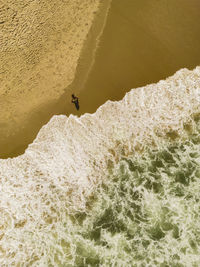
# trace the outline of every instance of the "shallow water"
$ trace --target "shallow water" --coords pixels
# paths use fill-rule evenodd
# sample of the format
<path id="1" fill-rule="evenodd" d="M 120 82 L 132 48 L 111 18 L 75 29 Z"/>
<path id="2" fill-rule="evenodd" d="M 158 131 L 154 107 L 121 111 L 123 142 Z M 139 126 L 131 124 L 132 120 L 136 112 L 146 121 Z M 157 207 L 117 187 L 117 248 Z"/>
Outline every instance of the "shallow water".
<path id="1" fill-rule="evenodd" d="M 69 88 L 66 88 L 66 93 L 57 101 L 47 104 L 31 114 L 29 120 L 19 132 L 7 137 L 1 147 L 1 157 L 15 156 L 23 152 L 27 145 L 32 142 L 42 125 L 48 121 L 55 114 L 65 114 L 69 115 L 71 113 L 79 115 L 88 112 L 93 112 L 108 99 L 115 100 L 119 100 L 128 91 L 132 88 L 158 81 L 167 77 L 182 67 L 192 68 L 200 64 L 200 30 L 199 26 L 200 20 L 200 4 L 198 0 L 180 0 L 176 1 L 170 0 L 160 1 L 154 0 L 150 1 L 144 0 L 139 0 L 135 1 L 129 0 L 113 0 L 111 6 L 108 18 L 96 54 L 92 55 L 96 27 L 93 27 L 89 35 L 79 63 L 75 80 Z M 71 102 L 71 93 L 73 92 L 79 96 L 80 104 L 80 111 L 77 112 Z M 89 56 L 92 60 L 87 60 Z"/>
<path id="2" fill-rule="evenodd" d="M 133 88 L 156 82 L 169 76 L 181 68 L 186 67 L 190 69 L 200 64 L 200 30 L 199 26 L 200 20 L 200 2 L 197 0 L 188 1 L 188 0 L 179 1 L 167 0 L 161 1 L 154 0 L 150 1 L 146 0 L 140 0 L 136 1 L 128 0 L 123 1 L 119 0 L 114 0 L 112 3 L 106 25 L 95 57 L 95 61 L 88 76 L 80 80 L 77 72 L 77 78 L 71 88 L 76 92 L 80 91 L 81 113 L 88 112 L 93 112 L 108 99 L 113 100 L 120 100 L 126 92 Z M 84 67 L 80 66 L 80 73 Z"/>

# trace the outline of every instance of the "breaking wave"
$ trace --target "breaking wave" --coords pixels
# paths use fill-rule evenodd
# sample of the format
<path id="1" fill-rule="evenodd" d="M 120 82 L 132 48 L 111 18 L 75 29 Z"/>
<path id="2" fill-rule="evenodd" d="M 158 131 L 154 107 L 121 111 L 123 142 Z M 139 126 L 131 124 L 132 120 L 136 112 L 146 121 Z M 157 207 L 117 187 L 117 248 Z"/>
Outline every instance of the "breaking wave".
<path id="1" fill-rule="evenodd" d="M 200 244 L 199 234 L 200 208 L 199 196 L 200 172 L 200 67 L 192 71 L 185 69 L 179 71 L 173 76 L 158 83 L 132 90 L 119 102 L 108 101 L 93 114 L 85 114 L 79 118 L 75 116 L 55 116 L 40 131 L 35 141 L 29 146 L 24 155 L 12 159 L 0 160 L 0 184 L 1 190 L 0 203 L 0 266 L 7 266 L 197 266 L 200 260 L 199 252 Z"/>

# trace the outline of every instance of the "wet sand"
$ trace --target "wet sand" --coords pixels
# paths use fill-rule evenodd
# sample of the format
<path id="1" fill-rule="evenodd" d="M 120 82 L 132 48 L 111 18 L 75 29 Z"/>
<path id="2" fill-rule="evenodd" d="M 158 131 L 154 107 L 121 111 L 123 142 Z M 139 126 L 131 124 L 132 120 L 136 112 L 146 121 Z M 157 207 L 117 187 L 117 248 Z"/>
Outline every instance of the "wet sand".
<path id="1" fill-rule="evenodd" d="M 75 114 L 80 115 L 86 112 L 93 112 L 108 99 L 115 100 L 121 99 L 124 94 L 132 88 L 144 85 L 164 79 L 172 74 L 179 69 L 185 67 L 191 69 L 200 64 L 200 30 L 199 26 L 200 22 L 200 2 L 197 0 L 165 0 L 161 1 L 153 0 L 139 0 L 135 1 L 129 0 L 113 0 L 111 6 L 105 27 L 95 54 L 92 48 L 96 43 L 96 33 L 98 26 L 98 21 L 93 26 L 89 34 L 82 53 L 73 83 L 69 86 L 63 87 L 55 87 L 51 98 L 48 97 L 47 91 L 44 92 L 44 100 L 40 108 L 33 108 L 27 115 L 28 119 L 23 124 L 23 128 L 16 132 L 6 134 L 7 124 L 11 123 L 15 115 L 8 112 L 8 117 L 2 123 L 0 128 L 6 130 L 1 132 L 1 157 L 15 156 L 23 152 L 27 145 L 32 142 L 40 128 L 45 123 L 55 114 Z M 79 96 L 80 104 L 80 111 L 77 112 L 71 102 L 71 94 L 72 92 Z M 57 75 L 59 82 L 67 84 L 67 80 L 63 80 L 62 70 L 58 69 Z M 56 95 L 57 88 L 65 89 L 65 93 L 58 99 L 59 94 Z M 57 60 L 58 68 L 64 63 L 59 61 L 55 56 L 53 63 Z M 44 88 L 49 88 L 51 78 L 49 83 L 44 83 Z M 50 77 L 51 73 L 46 73 L 46 81 Z M 39 76 L 37 82 L 40 82 L 41 78 Z"/>

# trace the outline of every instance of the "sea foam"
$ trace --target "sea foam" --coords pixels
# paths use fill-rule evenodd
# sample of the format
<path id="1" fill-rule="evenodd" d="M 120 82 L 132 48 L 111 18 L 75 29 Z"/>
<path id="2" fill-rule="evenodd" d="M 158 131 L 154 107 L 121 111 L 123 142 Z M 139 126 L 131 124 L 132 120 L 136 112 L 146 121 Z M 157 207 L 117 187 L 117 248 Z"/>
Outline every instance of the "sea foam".
<path id="1" fill-rule="evenodd" d="M 126 219 L 130 229 L 129 237 L 144 227 L 154 241 L 151 243 L 147 237 L 140 236 L 141 241 L 135 240 L 133 245 L 128 246 L 126 229 L 118 227 L 116 231 L 108 231 L 103 227 L 105 223 L 103 219 L 97 222 L 97 217 L 102 215 L 107 220 L 113 220 L 113 210 L 109 209 L 109 202 L 117 203 L 120 199 L 116 197 L 120 191 L 118 187 L 124 170 L 129 165 L 138 166 L 140 161 L 144 169 L 151 158 L 151 150 L 162 156 L 164 149 L 174 143 L 183 143 L 189 140 L 189 136 L 197 132 L 200 110 L 200 66 L 192 71 L 185 69 L 180 70 L 173 76 L 157 83 L 134 89 L 127 93 L 121 101 L 115 102 L 108 101 L 93 114 L 85 114 L 79 118 L 72 115 L 68 117 L 62 115 L 53 117 L 40 131 L 37 137 L 22 156 L 10 159 L 0 160 L 0 185 L 1 189 L 0 204 L 1 221 L 0 230 L 0 266 L 50 266 L 112 266 L 135 266 L 130 264 L 161 264 L 164 248 L 156 255 L 156 247 L 163 245 L 159 242 L 168 237 L 164 235 L 158 220 L 154 219 L 154 214 L 168 214 L 162 210 L 161 201 L 157 201 L 158 196 L 154 190 L 160 190 L 162 183 L 149 186 L 142 194 L 142 203 L 140 209 L 145 209 L 142 214 L 149 218 L 149 224 L 145 220 L 138 228 L 133 223 L 134 207 L 131 215 Z M 123 211 L 128 211 L 128 198 L 132 198 L 133 205 L 140 205 L 141 200 L 138 196 L 143 179 L 146 183 L 150 174 L 144 175 L 139 171 L 135 172 L 128 175 L 128 180 L 135 179 L 132 185 L 136 193 L 135 197 L 125 190 L 127 197 L 121 199 L 125 204 Z M 125 251 L 131 255 L 133 251 L 139 249 L 136 244 L 141 248 L 142 240 L 148 243 L 149 252 L 144 256 L 149 259 L 146 263 L 139 253 L 134 258 L 126 255 Z M 93 236 L 89 235 L 96 221 L 96 228 L 101 229 L 101 241 L 98 230 Z M 174 227 L 176 220 L 170 226 L 176 237 L 178 231 Z M 187 264 L 191 258 L 191 253 L 183 259 Z M 179 201 L 174 209 L 177 210 L 183 203 Z M 174 170 L 175 166 L 169 162 L 168 168 Z M 177 239 L 170 245 L 178 247 Z M 192 153 L 199 153 L 196 145 Z M 128 213 L 118 212 L 126 218 Z M 101 200 L 101 195 L 106 202 L 102 205 Z M 106 189 L 109 183 L 112 192 Z M 195 191 L 199 183 L 196 179 Z M 156 257 L 161 260 L 153 263 Z M 200 259 L 196 256 L 194 264 Z M 199 164 L 199 155 L 197 155 L 197 164 Z M 163 201 L 167 195 L 163 193 Z M 152 203 L 151 209 L 147 204 Z M 88 256 L 87 249 L 92 256 Z M 114 246 L 119 243 L 119 248 Z M 114 258 L 110 256 L 114 252 Z"/>

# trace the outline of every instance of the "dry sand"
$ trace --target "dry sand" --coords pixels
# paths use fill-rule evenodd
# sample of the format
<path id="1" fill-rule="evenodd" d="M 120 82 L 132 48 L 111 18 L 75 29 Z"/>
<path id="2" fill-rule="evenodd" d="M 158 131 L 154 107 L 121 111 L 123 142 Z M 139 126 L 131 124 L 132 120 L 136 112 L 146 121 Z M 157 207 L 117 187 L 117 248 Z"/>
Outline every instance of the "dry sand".
<path id="1" fill-rule="evenodd" d="M 38 117 L 43 117 L 43 112 L 37 114 L 37 110 L 45 109 L 45 105 L 49 104 L 59 98 L 63 93 L 65 89 L 73 80 L 80 55 L 84 42 L 91 27 L 94 18 L 100 6 L 100 0 L 42 0 L 38 1 L 28 0 L 12 0 L 10 1 L 4 0 L 0 2 L 0 106 L 1 110 L 0 115 L 0 157 L 5 157 L 9 155 L 15 154 L 14 150 L 23 143 L 36 133 L 29 133 L 30 129 L 26 125 L 32 120 L 33 125 L 37 121 Z M 45 116 L 42 123 L 46 122 L 47 118 Z"/>

